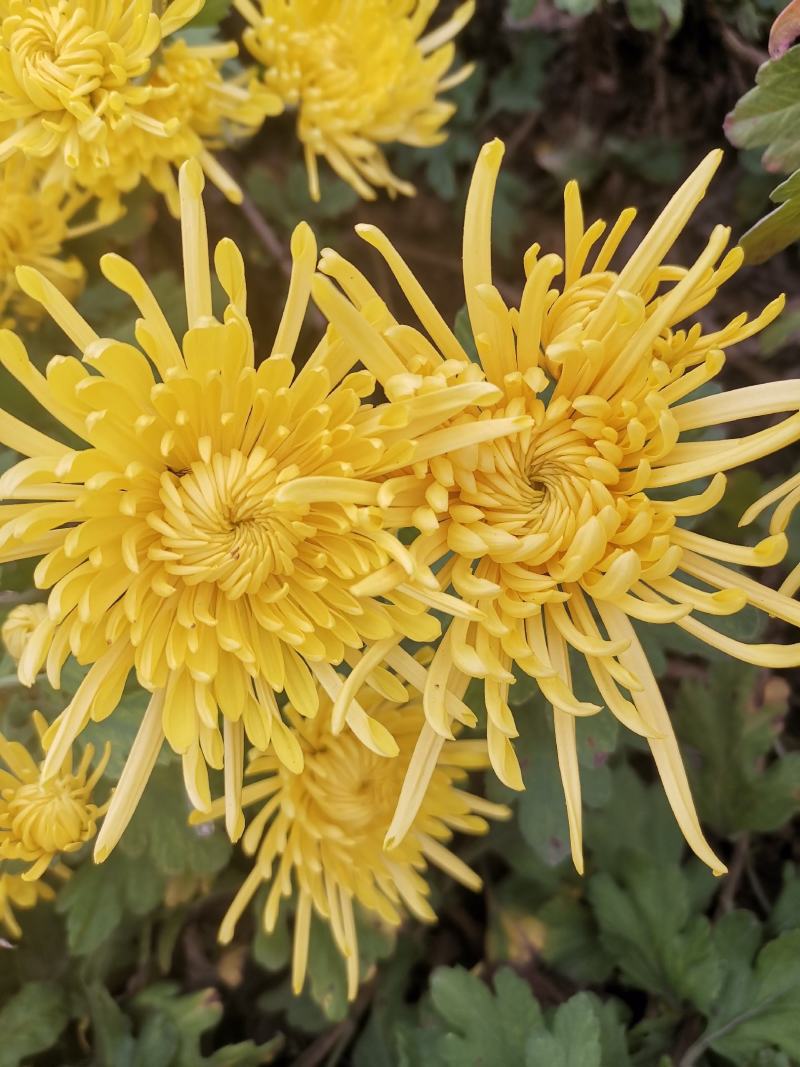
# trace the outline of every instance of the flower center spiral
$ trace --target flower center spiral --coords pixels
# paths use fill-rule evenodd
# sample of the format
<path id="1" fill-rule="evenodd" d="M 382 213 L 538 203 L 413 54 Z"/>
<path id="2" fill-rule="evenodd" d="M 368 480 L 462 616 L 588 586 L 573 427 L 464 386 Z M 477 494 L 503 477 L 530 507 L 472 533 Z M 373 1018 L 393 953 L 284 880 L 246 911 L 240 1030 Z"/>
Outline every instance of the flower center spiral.
<path id="1" fill-rule="evenodd" d="M 207 462 L 195 462 L 188 471 L 162 475 L 161 498 L 164 508 L 163 518 L 151 520 L 162 536 L 166 569 L 170 574 L 180 575 L 187 584 L 214 583 L 231 598 L 258 591 L 268 576 L 291 574 L 299 536 L 313 532 L 299 521 L 297 508 L 278 507 L 271 498 L 276 482 L 274 460 L 264 460 L 255 454 L 248 458 L 238 452 L 227 456 L 216 454 Z"/>
<path id="2" fill-rule="evenodd" d="M 292 808 L 305 808 L 312 817 L 306 821 L 316 828 L 321 838 L 346 843 L 355 848 L 369 842 L 379 847 L 395 807 L 398 791 L 410 755 L 402 748 L 399 758 L 388 761 L 371 752 L 355 737 L 344 734 L 323 738 L 319 747 L 306 749 L 302 780 L 282 768 L 280 772 L 285 779 L 287 801 Z"/>
<path id="3" fill-rule="evenodd" d="M 85 8 L 68 0 L 60 0 L 56 3 L 37 4 L 25 10 L 24 16 L 17 16 L 10 39 L 8 51 L 16 78 L 35 107 L 45 111 L 61 111 L 72 98 L 86 98 L 102 85 L 108 88 L 120 87 L 127 79 L 127 72 L 106 32 L 90 24 L 89 15 Z"/>

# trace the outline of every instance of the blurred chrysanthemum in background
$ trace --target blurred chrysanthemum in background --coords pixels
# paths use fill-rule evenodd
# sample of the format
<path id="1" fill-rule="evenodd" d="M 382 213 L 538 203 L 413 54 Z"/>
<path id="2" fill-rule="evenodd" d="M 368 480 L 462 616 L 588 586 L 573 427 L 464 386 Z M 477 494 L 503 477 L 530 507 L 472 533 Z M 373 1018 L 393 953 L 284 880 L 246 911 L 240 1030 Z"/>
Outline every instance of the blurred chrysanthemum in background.
<path id="1" fill-rule="evenodd" d="M 35 163 L 16 157 L 0 164 L 0 324 L 7 326 L 20 322 L 31 324 L 41 318 L 42 309 L 21 290 L 16 280 L 15 271 L 18 266 L 35 267 L 70 298 L 77 297 L 82 287 L 85 275 L 84 267 L 76 257 L 63 255 L 63 246 L 69 239 L 82 236 L 99 228 L 101 222 L 87 211 L 87 218 L 76 222 L 76 218 L 90 202 L 90 196 L 87 192 L 69 191 L 55 186 L 43 187 L 41 173 Z"/>
<path id="2" fill-rule="evenodd" d="M 0 860 L 20 861 L 32 865 L 20 876 L 27 881 L 39 879 L 58 856 L 76 851 L 96 835 L 98 821 L 108 806 L 93 803 L 92 794 L 103 774 L 110 755 L 110 745 L 106 745 L 104 753 L 93 769 L 94 747 L 87 745 L 77 766 L 73 768 L 73 757 L 69 753 L 55 775 L 43 779 L 40 766 L 22 743 L 7 740 L 0 733 L 0 757 L 6 768 L 0 767 Z M 47 722 L 35 711 L 33 717 L 40 740 L 45 736 Z"/>
<path id="3" fill-rule="evenodd" d="M 470 65 L 451 72 L 455 54 L 453 39 L 473 15 L 474 2 L 463 3 L 440 27 L 424 32 L 438 5 L 437 0 L 234 0 L 235 6 L 249 24 L 244 36 L 245 47 L 264 67 L 264 82 L 288 107 L 297 109 L 297 133 L 303 143 L 312 199 L 319 200 L 318 156 L 322 158 L 364 198 L 373 199 L 376 186 L 394 194 L 412 195 L 415 188 L 392 173 L 381 146 L 397 143 L 419 147 L 437 145 L 447 138 L 443 127 L 455 110 L 454 105 L 437 97 L 469 76 Z"/>
<path id="4" fill-rule="evenodd" d="M 97 841 L 96 857 L 106 857 L 131 817 L 165 738 L 183 758 L 184 780 L 193 803 L 202 810 L 210 804 L 207 765 L 225 770 L 228 832 L 237 838 L 243 825 L 239 801 L 245 742 L 273 751 L 295 774 L 303 768 L 303 751 L 281 714 L 276 694 L 283 692 L 303 716 L 317 713 L 319 686 L 340 699 L 335 728 L 350 727 L 363 743 L 386 757 L 397 754 L 397 742 L 357 701 L 332 667 L 377 644 L 370 681 L 394 700 L 405 696 L 404 688 L 381 668 L 380 650 L 404 637 L 429 643 L 441 632 L 430 606 L 476 616 L 476 610 L 440 592 L 434 575 L 410 556 L 377 503 L 381 479 L 423 455 L 448 447 L 437 428 L 460 410 L 494 399 L 496 387 L 479 382 L 400 403 L 362 404 L 374 392 L 376 371 L 404 373 L 400 360 L 324 338 L 298 373 L 293 362 L 316 263 L 316 245 L 307 225 L 298 226 L 292 242 L 294 264 L 288 296 L 271 354 L 257 368 L 241 256 L 232 241 L 222 240 L 214 252 L 215 271 L 228 302 L 221 319 L 214 316 L 200 165 L 192 160 L 181 169 L 181 206 L 188 329 L 179 345 L 150 289 L 134 265 L 113 254 L 102 258 L 105 277 L 132 297 L 141 314 L 135 329 L 139 347 L 99 336 L 47 279 L 31 268 L 18 271 L 21 288 L 44 306 L 83 357 L 54 356 L 43 375 L 33 366 L 20 339 L 10 331 L 0 332 L 0 361 L 86 448 L 62 444 L 0 411 L 0 440 L 26 457 L 0 477 L 0 495 L 10 501 L 0 513 L 0 562 L 40 557 L 33 580 L 50 591 L 47 616 L 32 630 L 17 667 L 21 681 L 29 686 L 43 667 L 55 688 L 70 652 L 89 668 L 70 703 L 51 728 L 43 777 L 55 776 L 85 724 L 113 713 L 131 669 L 152 697 Z M 352 593 L 355 585 L 398 562 L 398 580 L 378 598 Z M 489 431 L 506 432 L 501 419 Z"/>
<path id="5" fill-rule="evenodd" d="M 174 37 L 202 9 L 204 0 L 175 0 L 165 5 L 149 0 L 134 0 L 125 4 L 103 0 L 6 0 L 0 11 L 0 120 L 4 125 L 0 161 L 18 154 L 37 162 L 44 172 L 44 184 L 61 190 L 76 185 L 100 197 L 105 220 L 119 210 L 119 198 L 145 178 L 167 195 L 173 209 L 178 205 L 171 171 L 188 158 L 198 158 L 211 178 L 232 200 L 240 197 L 239 189 L 208 150 L 258 128 L 266 116 L 280 110 L 280 101 L 244 73 L 228 78 L 221 69 L 239 51 L 234 42 L 193 45 Z"/>
<path id="6" fill-rule="evenodd" d="M 20 938 L 23 933 L 14 910 L 31 910 L 40 902 L 54 900 L 56 893 L 52 886 L 41 879 L 33 881 L 23 879 L 20 874 L 0 870 L 0 922 L 11 937 Z"/>
<path id="7" fill-rule="evenodd" d="M 240 888 L 220 928 L 220 940 L 228 942 L 241 915 L 262 885 L 268 885 L 262 921 L 267 932 L 274 930 L 283 898 L 295 898 L 295 911 L 292 983 L 296 994 L 303 988 L 307 967 L 312 911 L 328 924 L 346 964 L 349 998 L 354 998 L 360 977 L 355 907 L 391 926 L 399 926 L 407 913 L 424 922 L 435 921 L 425 872 L 434 866 L 473 891 L 481 888 L 481 878 L 447 847 L 455 833 L 482 834 L 489 830 L 489 819 L 507 819 L 510 810 L 470 793 L 465 786 L 468 772 L 489 766 L 485 741 L 453 740 L 443 747 L 422 804 L 403 843 L 388 854 L 382 845 L 424 716 L 420 701 L 397 705 L 372 692 L 363 699 L 369 714 L 395 737 L 400 751 L 394 760 L 383 760 L 351 735 L 333 732 L 331 701 L 323 694 L 316 718 L 306 719 L 289 706 L 286 710 L 304 755 L 304 773 L 295 776 L 273 756 L 254 754 L 249 765 L 243 799 L 245 805 L 261 805 L 248 824 L 242 841 L 245 852 L 255 857 L 252 870 Z M 210 814 L 218 816 L 224 812 L 224 801 L 214 803 Z M 195 812 L 193 823 L 208 817 Z"/>
<path id="8" fill-rule="evenodd" d="M 464 230 L 464 278 L 468 312 L 482 373 L 503 393 L 496 405 L 452 420 L 453 448 L 385 486 L 380 501 L 395 511 L 397 525 L 414 524 L 424 531 L 412 549 L 426 564 L 444 563 L 438 577 L 485 616 L 455 618 L 434 656 L 424 688 L 426 723 L 388 840 L 401 840 L 424 793 L 425 773 L 450 731 L 453 715 L 444 694 L 462 691 L 471 676 L 484 679 L 492 767 L 508 786 L 523 787 L 511 740 L 518 733 L 507 699 L 515 665 L 534 678 L 554 710 L 556 744 L 566 798 L 574 861 L 581 870 L 581 806 L 575 734 L 575 717 L 596 714 L 601 705 L 578 699 L 571 683 L 570 655 L 584 658 L 602 700 L 621 722 L 647 739 L 678 822 L 694 851 L 718 873 L 725 869 L 703 839 L 670 719 L 632 620 L 650 624 L 674 623 L 721 651 L 748 663 L 777 668 L 800 663 L 800 645 L 746 644 L 699 620 L 698 615 L 731 615 L 749 604 L 769 615 L 800 626 L 800 605 L 739 572 L 736 565 L 762 567 L 781 561 L 787 539 L 779 533 L 752 547 L 719 542 L 679 523 L 714 508 L 725 492 L 725 471 L 777 451 L 800 438 L 800 382 L 781 382 L 686 399 L 719 374 L 726 348 L 759 331 L 779 314 L 784 300 L 776 300 L 751 322 L 744 313 L 711 334 L 690 321 L 741 264 L 741 249 L 724 253 L 730 230 L 716 226 L 703 252 L 689 269 L 664 260 L 708 186 L 721 155 L 711 153 L 681 188 L 623 266 L 609 266 L 636 213 L 625 210 L 600 245 L 604 222 L 585 227 L 577 184 L 566 188 L 565 256 L 541 255 L 537 244 L 525 254 L 525 286 L 519 307 L 509 308 L 491 278 L 491 220 L 493 193 L 503 151 L 497 140 L 483 147 L 470 188 Z M 469 357 L 385 236 L 373 227 L 361 227 L 361 235 L 383 255 L 430 338 L 403 325 L 404 360 L 418 375 L 470 365 Z M 362 328 L 375 339 L 394 344 L 399 326 L 365 280 L 333 254 L 325 253 L 321 269 L 336 278 L 363 314 Z M 783 411 L 794 413 L 778 424 L 741 438 L 696 441 L 689 432 Z M 458 440 L 458 428 L 509 415 L 526 421 L 524 428 L 511 436 L 478 445 Z M 330 305 L 330 319 L 346 343 L 352 339 L 350 323 Z M 380 593 L 380 581 L 366 581 L 357 591 Z M 705 489 L 694 490 L 699 479 L 710 479 Z"/>

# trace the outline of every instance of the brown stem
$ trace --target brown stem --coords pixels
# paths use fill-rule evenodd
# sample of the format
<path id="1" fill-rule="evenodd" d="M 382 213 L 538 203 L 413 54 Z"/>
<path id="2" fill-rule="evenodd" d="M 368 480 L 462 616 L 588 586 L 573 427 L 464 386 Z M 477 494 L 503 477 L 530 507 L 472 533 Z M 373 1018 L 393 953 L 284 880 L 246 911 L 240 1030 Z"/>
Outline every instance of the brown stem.
<path id="1" fill-rule="evenodd" d="M 736 893 L 747 865 L 750 837 L 749 833 L 742 833 L 736 841 L 733 855 L 730 863 L 728 875 L 720 893 L 717 910 L 718 915 L 725 915 L 734 909 Z"/>

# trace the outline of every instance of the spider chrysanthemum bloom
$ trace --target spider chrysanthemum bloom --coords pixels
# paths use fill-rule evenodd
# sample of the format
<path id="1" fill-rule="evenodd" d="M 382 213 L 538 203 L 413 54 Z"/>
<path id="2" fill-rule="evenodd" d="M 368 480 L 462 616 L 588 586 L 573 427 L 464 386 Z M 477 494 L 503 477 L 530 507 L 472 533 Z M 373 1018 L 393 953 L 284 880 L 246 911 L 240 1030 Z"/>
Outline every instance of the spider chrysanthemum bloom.
<path id="1" fill-rule="evenodd" d="M 450 73 L 455 54 L 453 39 L 472 16 L 473 0 L 461 5 L 443 25 L 424 33 L 439 1 L 433 0 L 234 0 L 235 6 L 249 24 L 244 34 L 244 45 L 264 67 L 264 82 L 288 107 L 297 108 L 297 133 L 303 144 L 312 198 L 319 199 L 318 156 L 322 158 L 364 198 L 373 200 L 375 187 L 412 196 L 414 187 L 393 174 L 380 146 L 395 142 L 418 147 L 436 145 L 447 138 L 442 128 L 456 108 L 437 96 L 466 78 L 472 69 L 468 65 Z"/>
<path id="2" fill-rule="evenodd" d="M 293 991 L 300 993 L 306 975 L 312 910 L 329 925 L 336 944 L 346 961 L 348 994 L 352 1000 L 358 986 L 359 962 L 354 905 L 394 927 L 409 913 L 423 922 L 435 921 L 424 871 L 434 866 L 472 890 L 480 889 L 481 879 L 447 847 L 455 833 L 482 834 L 490 828 L 487 819 L 506 819 L 509 809 L 469 793 L 465 787 L 468 772 L 489 766 L 485 742 L 474 740 L 448 742 L 442 749 L 423 802 L 402 845 L 387 854 L 382 845 L 424 717 L 420 702 L 395 705 L 372 693 L 364 699 L 370 714 L 398 740 L 399 752 L 395 760 L 385 761 L 349 735 L 332 732 L 332 703 L 323 695 L 319 713 L 312 721 L 287 708 L 305 758 L 303 775 L 293 775 L 272 756 L 255 754 L 249 765 L 243 799 L 246 805 L 262 805 L 250 821 L 242 840 L 245 852 L 255 857 L 253 869 L 239 890 L 220 928 L 220 940 L 229 942 L 240 917 L 262 884 L 269 886 L 262 918 L 267 933 L 274 929 L 283 897 L 296 898 L 292 976 Z M 211 811 L 219 816 L 225 808 L 221 801 Z M 204 817 L 194 814 L 193 823 Z"/>
<path id="3" fill-rule="evenodd" d="M 100 261 L 105 277 L 131 297 L 142 314 L 135 327 L 138 347 L 100 336 L 43 276 L 31 270 L 17 272 L 22 288 L 45 307 L 83 357 L 55 356 L 41 375 L 14 334 L 0 331 L 0 361 L 86 448 L 63 444 L 0 411 L 0 441 L 27 457 L 0 477 L 0 561 L 41 557 L 33 575 L 38 588 L 49 589 L 48 616 L 34 630 L 17 667 L 21 681 L 30 685 L 43 667 L 55 688 L 69 653 L 89 668 L 73 699 L 51 729 L 44 776 L 53 776 L 89 719 L 100 720 L 114 712 L 131 669 L 152 697 L 97 840 L 96 856 L 105 857 L 130 819 L 165 738 L 182 757 L 187 791 L 200 809 L 210 804 L 207 765 L 225 770 L 228 832 L 235 837 L 242 829 L 239 801 L 246 735 L 257 749 L 269 748 L 295 773 L 302 768 L 302 750 L 282 719 L 275 694 L 283 691 L 303 715 L 316 714 L 319 685 L 335 694 L 346 687 L 332 666 L 399 636 L 429 643 L 440 629 L 428 606 L 478 613 L 440 592 L 436 578 L 395 537 L 377 503 L 381 480 L 419 456 L 436 455 L 449 441 L 437 428 L 464 407 L 493 399 L 498 391 L 484 382 L 466 383 L 416 402 L 361 404 L 375 390 L 375 373 L 404 375 L 402 363 L 364 345 L 353 351 L 326 336 L 297 374 L 293 361 L 316 263 L 316 242 L 302 223 L 291 240 L 295 265 L 272 353 L 256 367 L 241 254 L 230 240 L 219 242 L 214 257 L 217 277 L 228 302 L 221 320 L 214 316 L 200 165 L 192 160 L 181 168 L 180 188 L 188 330 L 179 344 L 150 290 L 134 265 L 113 254 Z M 364 743 L 388 757 L 397 753 L 396 741 L 354 700 L 349 700 L 336 728 L 350 727 Z M 401 577 L 381 598 L 352 594 L 353 586 L 397 561 Z M 379 655 L 370 681 L 396 699 L 404 689 L 382 669 Z M 507 432 L 508 420 L 498 420 L 489 431 Z"/>
<path id="4" fill-rule="evenodd" d="M 116 210 L 119 195 L 145 178 L 155 156 L 162 155 L 176 165 L 196 155 L 228 195 L 238 196 L 237 187 L 207 151 L 208 144 L 221 136 L 223 119 L 235 118 L 237 126 L 253 129 L 275 108 L 275 97 L 260 91 L 244 100 L 236 87 L 222 84 L 221 66 L 236 50 L 235 44 L 191 47 L 169 39 L 199 12 L 205 0 L 174 0 L 170 3 L 140 0 L 5 0 L 0 11 L 0 121 L 13 124 L 0 142 L 0 161 L 19 153 L 40 163 L 46 173 L 45 182 L 63 188 L 75 183 L 103 197 L 104 209 L 109 215 Z"/>
<path id="5" fill-rule="evenodd" d="M 15 910 L 32 910 L 40 901 L 49 901 L 55 898 L 55 890 L 43 880 L 27 881 L 19 873 L 0 871 L 0 922 L 11 937 L 18 939 L 22 934 L 22 930 L 16 917 Z"/>
<path id="6" fill-rule="evenodd" d="M 18 662 L 22 656 L 29 640 L 38 625 L 47 618 L 47 608 L 45 604 L 39 603 L 18 605 L 11 609 L 3 622 L 0 635 L 7 651 L 14 661 Z"/>
<path id="7" fill-rule="evenodd" d="M 101 223 L 92 217 L 78 223 L 74 221 L 90 200 L 88 193 L 68 192 L 54 186 L 43 188 L 41 171 L 34 164 L 17 157 L 0 164 L 0 324 L 10 325 L 17 321 L 34 322 L 41 316 L 41 309 L 23 293 L 16 281 L 15 271 L 18 266 L 36 267 L 60 289 L 71 297 L 77 296 L 82 286 L 85 272 L 77 258 L 64 256 L 61 251 L 65 241 L 95 231 Z"/>
<path id="8" fill-rule="evenodd" d="M 94 747 L 87 744 L 78 766 L 73 768 L 72 756 L 68 755 L 56 774 L 46 779 L 42 777 L 40 765 L 21 743 L 7 740 L 0 734 L 0 777 L 0 860 L 20 861 L 31 865 L 21 876 L 26 881 L 38 880 L 58 856 L 76 851 L 95 836 L 98 822 L 108 806 L 92 802 L 92 793 L 104 772 L 111 750 L 108 744 L 93 770 Z M 34 720 L 40 739 L 45 735 L 46 721 L 35 711 Z"/>
<path id="9" fill-rule="evenodd" d="M 423 694 L 427 721 L 389 840 L 400 838 L 424 790 L 425 772 L 448 733 L 452 716 L 443 695 L 463 687 L 469 677 L 485 678 L 489 752 L 501 780 L 518 789 L 523 785 L 511 742 L 517 731 L 507 700 L 514 665 L 535 678 L 552 708 L 576 866 L 581 867 L 581 821 L 574 717 L 596 713 L 604 702 L 623 724 L 647 738 L 679 824 L 692 848 L 717 872 L 723 868 L 702 837 L 670 719 L 631 620 L 652 624 L 675 623 L 704 642 L 748 663 L 781 668 L 800 661 L 800 645 L 746 644 L 721 633 L 701 617 L 733 614 L 748 604 L 779 619 L 800 625 L 800 606 L 741 573 L 735 565 L 763 567 L 782 559 L 787 539 L 779 533 L 752 547 L 720 542 L 687 528 L 680 520 L 711 510 L 725 493 L 724 471 L 758 459 L 800 438 L 800 382 L 782 382 L 687 399 L 720 373 L 725 349 L 758 331 L 778 315 L 784 300 L 776 300 L 751 322 L 743 313 L 721 329 L 706 334 L 692 319 L 743 260 L 738 247 L 724 255 L 730 231 L 717 226 L 704 250 L 689 269 L 664 262 L 720 162 L 720 152 L 710 154 L 680 189 L 625 264 L 611 265 L 636 212 L 627 209 L 606 234 L 602 221 L 585 228 L 577 184 L 566 186 L 565 256 L 541 255 L 536 244 L 525 255 L 525 284 L 519 307 L 509 308 L 491 279 L 491 210 L 503 145 L 494 141 L 481 151 L 468 198 L 464 234 L 464 278 L 468 310 L 481 367 L 504 396 L 478 419 L 527 414 L 530 424 L 511 437 L 453 450 L 385 486 L 382 503 L 395 509 L 398 526 L 411 519 L 427 533 L 414 546 L 427 564 L 451 555 L 440 574 L 465 601 L 484 611 L 485 620 L 455 619 L 432 660 Z M 467 355 L 388 240 L 373 227 L 363 227 L 360 234 L 384 256 L 437 350 L 428 338 L 403 326 L 404 350 L 423 368 L 427 360 L 467 361 Z M 366 311 L 371 331 L 391 342 L 399 328 L 387 311 L 375 315 L 365 279 L 354 281 L 337 257 L 326 255 L 322 265 Z M 696 440 L 691 432 L 782 410 L 793 415 L 752 435 L 722 440 Z M 572 691 L 570 656 L 584 657 L 601 700 L 584 702 Z M 346 339 L 349 327 L 331 308 L 332 322 Z M 466 414 L 453 419 L 453 431 L 470 423 Z M 358 588 L 378 592 L 375 580 Z"/>

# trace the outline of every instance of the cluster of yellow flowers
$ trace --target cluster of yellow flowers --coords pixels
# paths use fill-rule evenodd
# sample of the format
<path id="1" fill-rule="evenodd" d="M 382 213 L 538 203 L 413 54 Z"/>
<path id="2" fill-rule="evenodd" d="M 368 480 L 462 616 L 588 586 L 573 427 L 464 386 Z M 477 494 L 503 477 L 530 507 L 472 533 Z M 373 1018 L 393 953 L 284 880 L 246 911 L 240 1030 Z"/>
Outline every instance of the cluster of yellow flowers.
<path id="1" fill-rule="evenodd" d="M 411 194 L 413 187 L 393 177 L 379 146 L 391 141 L 428 146 L 445 139 L 441 129 L 454 108 L 436 97 L 471 72 L 468 66 L 448 76 L 455 55 L 452 39 L 472 15 L 472 1 L 434 31 L 423 34 L 439 0 L 358 0 L 358 4 L 315 0 L 262 0 L 260 11 L 248 0 L 236 0 L 248 25 L 243 42 L 261 66 L 229 68 L 240 52 L 236 42 L 219 40 L 190 27 L 206 0 L 0 0 L 0 317 L 12 322 L 31 318 L 37 308 L 16 285 L 15 268 L 33 265 L 69 296 L 74 296 L 84 276 L 78 260 L 59 258 L 63 242 L 116 219 L 123 211 L 121 198 L 144 181 L 163 194 L 174 215 L 180 210 L 175 171 L 185 160 L 194 159 L 231 202 L 241 202 L 242 191 L 213 152 L 257 132 L 266 120 L 290 106 L 298 111 L 297 133 L 305 148 L 312 196 L 320 196 L 316 156 L 321 155 L 364 196 L 373 196 L 372 185 Z M 72 218 L 85 208 L 91 214 L 76 225 Z M 354 21 L 365 31 L 353 34 Z"/>
<path id="2" fill-rule="evenodd" d="M 42 375 L 13 331 L 0 330 L 0 362 L 72 436 L 65 444 L 0 411 L 0 442 L 25 457 L 0 476 L 0 562 L 36 558 L 35 580 L 48 604 L 18 609 L 3 630 L 24 686 L 45 674 L 55 689 L 69 655 L 88 668 L 68 707 L 41 734 L 46 755 L 40 769 L 19 746 L 2 743 L 0 855 L 33 864 L 20 879 L 37 879 L 54 859 L 96 835 L 95 860 L 105 859 L 123 834 L 165 741 L 179 756 L 197 822 L 219 816 L 255 863 L 221 927 L 225 941 L 261 883 L 269 883 L 263 922 L 272 928 L 283 896 L 296 899 L 294 987 L 305 979 L 312 911 L 326 920 L 347 963 L 350 996 L 358 984 L 355 904 L 396 925 L 406 912 L 432 919 L 424 870 L 430 863 L 473 889 L 480 880 L 445 846 L 455 831 L 478 834 L 508 811 L 466 791 L 466 772 L 490 766 L 513 789 L 524 788 L 512 741 L 518 731 L 507 699 L 518 670 L 534 678 L 552 710 L 575 866 L 582 870 L 581 804 L 574 722 L 607 707 L 623 724 L 647 739 L 675 816 L 692 850 L 719 875 L 726 870 L 703 837 L 667 710 L 631 619 L 655 626 L 671 623 L 736 658 L 771 668 L 800 664 L 800 645 L 744 644 L 699 620 L 754 609 L 800 627 L 800 605 L 737 570 L 776 564 L 788 548 L 784 528 L 800 494 L 797 478 L 753 507 L 745 520 L 779 500 L 770 536 L 752 547 L 712 540 L 678 522 L 714 508 L 725 492 L 725 473 L 800 440 L 800 380 L 690 396 L 720 373 L 726 349 L 766 326 L 783 307 L 779 298 L 751 321 L 744 313 L 710 334 L 691 321 L 742 263 L 722 226 L 688 269 L 665 258 L 706 191 L 721 154 L 711 153 L 680 188 L 625 264 L 612 266 L 636 213 L 586 226 L 576 184 L 565 190 L 565 255 L 527 250 L 520 306 L 510 308 L 492 281 L 490 217 L 503 146 L 495 140 L 480 153 L 468 197 L 464 230 L 464 286 L 477 357 L 472 360 L 387 237 L 373 227 L 358 227 L 393 273 L 419 324 L 398 322 L 362 272 L 329 249 L 320 255 L 305 223 L 293 233 L 290 288 L 271 352 L 259 360 L 249 323 L 243 258 L 230 239 L 219 242 L 212 258 L 225 306 L 215 308 L 199 161 L 184 163 L 179 179 L 188 331 L 177 339 L 139 270 L 116 254 L 103 257 L 101 271 L 137 306 L 136 346 L 97 334 L 41 269 L 18 268 L 19 291 L 48 312 L 78 354 L 53 357 Z M 72 772 L 71 751 L 87 724 L 113 715 L 130 674 L 152 695 L 108 809 L 92 805 L 91 751 Z M 740 437 L 704 441 L 694 431 L 784 412 L 787 418 Z M 487 740 L 465 738 L 477 718 L 463 700 L 470 679 L 482 679 L 487 713 Z M 297 352 L 310 297 L 329 324 L 316 348 Z M 569 664 L 583 656 L 597 688 L 598 704 L 577 699 Z M 32 904 L 27 882 L 6 882 L 0 893 L 7 926 L 14 927 L 9 903 Z M 213 801 L 208 768 L 223 771 L 224 797 Z M 407 639 L 436 651 L 411 655 Z"/>

